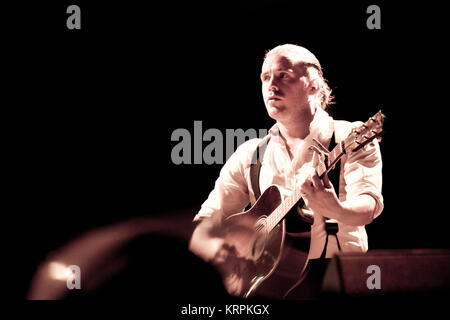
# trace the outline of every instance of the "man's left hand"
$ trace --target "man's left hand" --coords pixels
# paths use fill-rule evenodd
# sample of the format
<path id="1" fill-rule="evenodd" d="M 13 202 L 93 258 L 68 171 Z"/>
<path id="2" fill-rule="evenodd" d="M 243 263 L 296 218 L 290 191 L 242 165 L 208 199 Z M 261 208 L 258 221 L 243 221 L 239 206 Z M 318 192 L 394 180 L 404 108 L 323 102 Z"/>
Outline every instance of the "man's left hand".
<path id="1" fill-rule="evenodd" d="M 324 176 L 321 180 L 316 170 L 314 170 L 314 173 L 309 177 L 301 184 L 300 189 L 301 193 L 306 205 L 313 211 L 325 217 L 329 218 L 333 218 L 338 211 L 342 209 L 341 204 L 336 193 L 334 188 L 326 174 Z"/>

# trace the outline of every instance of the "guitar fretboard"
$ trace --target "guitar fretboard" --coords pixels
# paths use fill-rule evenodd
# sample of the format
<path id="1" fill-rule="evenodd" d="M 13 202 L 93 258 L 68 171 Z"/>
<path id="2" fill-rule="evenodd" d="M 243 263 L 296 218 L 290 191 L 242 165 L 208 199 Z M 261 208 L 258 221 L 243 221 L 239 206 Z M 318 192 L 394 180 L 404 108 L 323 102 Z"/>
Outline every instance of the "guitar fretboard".
<path id="1" fill-rule="evenodd" d="M 269 231 L 273 229 L 285 216 L 291 209 L 301 198 L 300 188 L 295 188 L 293 192 L 267 217 L 267 226 Z M 346 140 L 342 143 L 338 143 L 334 149 L 329 153 L 327 158 L 320 162 L 316 169 L 319 176 L 321 178 L 332 169 L 333 169 L 335 165 L 345 153 L 345 144 Z"/>

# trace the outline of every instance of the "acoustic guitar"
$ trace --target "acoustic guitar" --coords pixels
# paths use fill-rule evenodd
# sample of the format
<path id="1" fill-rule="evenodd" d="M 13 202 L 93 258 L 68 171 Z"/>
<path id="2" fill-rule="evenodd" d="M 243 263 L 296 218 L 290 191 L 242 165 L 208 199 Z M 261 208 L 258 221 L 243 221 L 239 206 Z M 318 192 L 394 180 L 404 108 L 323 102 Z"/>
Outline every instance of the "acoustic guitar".
<path id="1" fill-rule="evenodd" d="M 305 210 L 300 210 L 298 216 L 306 227 L 304 232 L 292 235 L 286 232 L 286 216 L 293 206 L 303 201 L 298 187 L 284 201 L 277 186 L 273 185 L 266 189 L 249 210 L 229 216 L 220 223 L 220 234 L 225 240 L 226 245 L 217 253 L 213 262 L 219 270 L 223 278 L 225 286 L 230 294 L 247 298 L 251 296 L 270 298 L 281 298 L 299 283 L 299 279 L 306 265 L 310 241 L 309 235 L 310 227 L 314 221 L 313 216 L 303 214 Z M 359 127 L 353 129 L 346 139 L 336 145 L 334 149 L 328 152 L 322 148 L 309 147 L 321 153 L 321 160 L 316 168 L 318 174 L 321 178 L 334 168 L 343 155 L 356 152 L 376 138 L 380 139 L 382 132 L 382 127 L 385 116 L 380 111 Z"/>

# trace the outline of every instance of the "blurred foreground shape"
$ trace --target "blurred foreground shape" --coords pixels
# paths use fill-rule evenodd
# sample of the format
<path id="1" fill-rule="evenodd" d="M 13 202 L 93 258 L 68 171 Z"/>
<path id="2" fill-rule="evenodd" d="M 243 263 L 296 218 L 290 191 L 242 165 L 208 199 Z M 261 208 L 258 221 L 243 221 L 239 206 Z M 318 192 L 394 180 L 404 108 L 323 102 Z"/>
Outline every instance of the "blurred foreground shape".
<path id="1" fill-rule="evenodd" d="M 53 252 L 38 266 L 31 283 L 27 299 L 42 300 L 67 299 L 85 297 L 89 298 L 140 299 L 156 298 L 157 300 L 168 299 L 175 300 L 185 298 L 219 298 L 227 296 L 220 277 L 212 266 L 204 262 L 189 251 L 187 245 L 193 227 L 189 215 L 187 219 L 167 218 L 139 218 L 95 229 L 85 233 Z M 81 289 L 69 289 L 67 279 L 73 276 L 68 266 L 79 266 Z"/>

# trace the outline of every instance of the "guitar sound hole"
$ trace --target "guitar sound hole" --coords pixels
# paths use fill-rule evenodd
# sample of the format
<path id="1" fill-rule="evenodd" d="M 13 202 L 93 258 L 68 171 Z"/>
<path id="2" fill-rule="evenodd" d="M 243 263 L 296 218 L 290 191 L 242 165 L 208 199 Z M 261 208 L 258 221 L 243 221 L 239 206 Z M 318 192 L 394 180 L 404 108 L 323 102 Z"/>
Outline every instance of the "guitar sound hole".
<path id="1" fill-rule="evenodd" d="M 252 256 L 253 260 L 258 260 L 264 252 L 266 244 L 266 235 L 259 232 L 256 237 L 252 250 Z"/>

